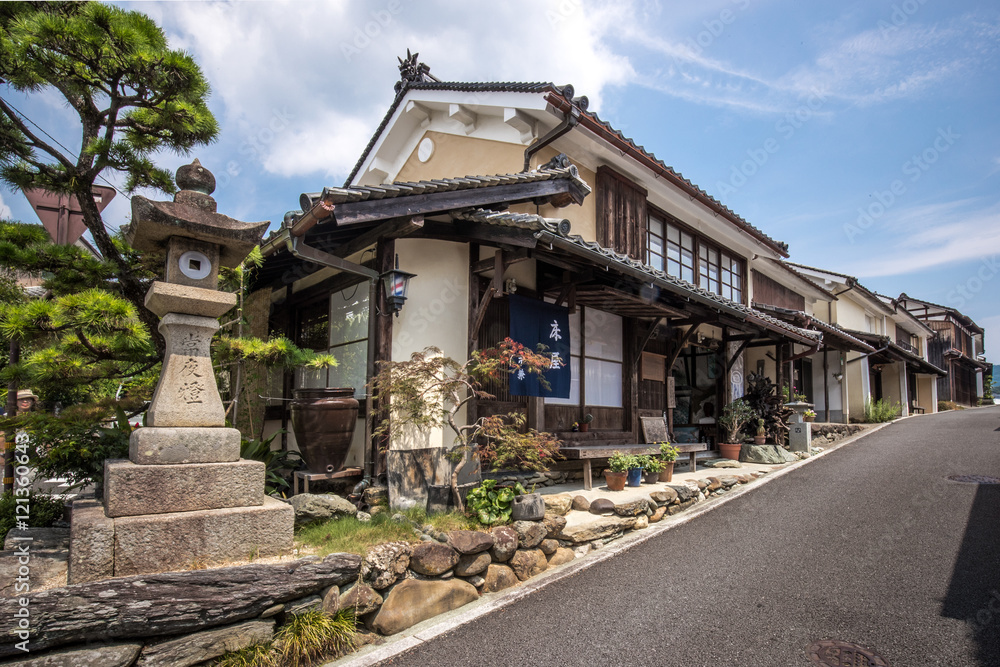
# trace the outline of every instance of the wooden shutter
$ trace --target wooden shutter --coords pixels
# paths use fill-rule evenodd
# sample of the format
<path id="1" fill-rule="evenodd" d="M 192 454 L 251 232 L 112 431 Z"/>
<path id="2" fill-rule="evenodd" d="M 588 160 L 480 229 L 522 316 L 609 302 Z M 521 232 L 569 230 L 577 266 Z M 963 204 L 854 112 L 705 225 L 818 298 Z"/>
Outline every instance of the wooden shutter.
<path id="1" fill-rule="evenodd" d="M 622 175 L 605 166 L 600 166 L 597 173 L 597 241 L 602 245 L 641 261 L 645 262 L 647 218 L 647 191 Z"/>

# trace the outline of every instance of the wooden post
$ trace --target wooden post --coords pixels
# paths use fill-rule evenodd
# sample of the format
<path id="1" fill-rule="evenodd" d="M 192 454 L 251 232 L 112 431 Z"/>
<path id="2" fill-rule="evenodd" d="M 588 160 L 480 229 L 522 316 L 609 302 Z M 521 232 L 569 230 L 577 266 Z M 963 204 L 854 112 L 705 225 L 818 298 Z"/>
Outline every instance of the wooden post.
<path id="1" fill-rule="evenodd" d="M 782 390 L 785 384 L 784 379 L 784 344 L 779 342 L 775 346 L 776 372 L 776 378 L 775 382 L 780 397 Z"/>
<path id="2" fill-rule="evenodd" d="M 824 348 L 823 353 L 823 377 L 824 399 L 824 404 L 825 408 L 824 413 L 824 421 L 828 423 L 830 422 L 830 398 L 828 382 L 828 348 Z"/>
<path id="3" fill-rule="evenodd" d="M 376 289 L 376 301 L 378 308 L 370 312 L 370 316 L 376 312 L 384 314 L 377 316 L 375 331 L 375 373 L 379 370 L 379 362 L 392 361 L 393 316 L 388 313 L 388 306 L 383 289 Z M 376 266 L 380 274 L 393 269 L 394 251 L 394 240 L 379 240 L 376 245 Z M 372 441 L 374 469 L 377 476 L 387 471 L 386 455 L 390 443 L 385 439 L 376 441 Z M 384 401 L 373 402 L 373 413 L 370 417 L 372 426 L 388 416 L 388 406 Z"/>

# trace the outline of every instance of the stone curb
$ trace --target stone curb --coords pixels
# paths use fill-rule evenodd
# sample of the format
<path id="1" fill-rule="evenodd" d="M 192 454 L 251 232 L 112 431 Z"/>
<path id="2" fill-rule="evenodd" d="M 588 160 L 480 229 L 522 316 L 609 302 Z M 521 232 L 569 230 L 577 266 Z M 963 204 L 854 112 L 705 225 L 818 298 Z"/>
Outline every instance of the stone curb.
<path id="1" fill-rule="evenodd" d="M 550 585 L 627 551 L 635 546 L 695 519 L 774 479 L 781 477 L 827 454 L 906 418 L 901 417 L 836 442 L 819 453 L 770 473 L 748 484 L 738 485 L 723 496 L 709 499 L 714 502 L 700 502 L 689 510 L 663 520 L 645 529 L 631 532 L 610 544 L 573 561 L 547 571 L 507 591 L 491 594 L 463 607 L 420 623 L 377 646 L 369 646 L 335 661 L 323 663 L 322 667 L 367 667 L 391 658 L 434 638 L 454 630 L 481 617 L 499 610 Z"/>

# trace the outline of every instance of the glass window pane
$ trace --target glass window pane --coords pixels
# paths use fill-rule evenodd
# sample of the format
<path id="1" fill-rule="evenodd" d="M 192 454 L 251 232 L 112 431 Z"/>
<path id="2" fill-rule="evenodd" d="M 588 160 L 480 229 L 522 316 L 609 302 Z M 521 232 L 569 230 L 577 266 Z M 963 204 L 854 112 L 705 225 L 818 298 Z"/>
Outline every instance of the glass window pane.
<path id="1" fill-rule="evenodd" d="M 579 369 L 580 361 L 580 357 L 575 355 L 571 357 L 570 365 L 572 378 L 571 381 L 569 398 L 559 398 L 545 397 L 544 402 L 548 405 L 580 405 L 580 374 Z"/>
<path id="2" fill-rule="evenodd" d="M 660 238 L 651 236 L 649 239 L 649 250 L 650 254 L 663 255 L 663 244 Z"/>
<path id="3" fill-rule="evenodd" d="M 719 253 L 716 249 L 712 249 L 708 251 L 708 257 L 710 262 L 714 265 L 719 265 Z"/>
<path id="4" fill-rule="evenodd" d="M 708 250 L 707 246 L 702 245 L 699 249 L 699 257 L 703 260 L 707 260 L 708 258 Z"/>
<path id="5" fill-rule="evenodd" d="M 672 261 L 676 262 L 680 262 L 680 249 L 678 245 L 674 244 L 668 244 L 667 249 L 667 258 Z"/>
<path id="6" fill-rule="evenodd" d="M 585 321 L 585 356 L 621 361 L 623 352 L 622 335 L 622 320 L 620 316 L 591 308 L 587 310 Z"/>
<path id="7" fill-rule="evenodd" d="M 682 257 L 682 264 L 693 268 L 694 264 L 694 258 L 693 251 L 682 247 L 681 253 Z"/>
<path id="8" fill-rule="evenodd" d="M 680 231 L 676 226 L 668 225 L 667 228 L 667 239 L 672 242 L 676 244 L 680 244 Z"/>
<path id="9" fill-rule="evenodd" d="M 317 369 L 297 368 L 295 372 L 295 388 L 323 388 L 327 387 L 327 369 Z"/>
<path id="10" fill-rule="evenodd" d="M 332 348 L 328 351 L 337 359 L 338 366 L 329 369 L 328 387 L 352 387 L 355 391 L 355 396 L 359 397 L 365 395 L 365 384 L 367 357 L 367 340 L 353 343 Z"/>
<path id="11" fill-rule="evenodd" d="M 664 270 L 664 259 L 662 255 L 650 255 L 648 263 L 652 268 L 659 270 Z"/>
<path id="12" fill-rule="evenodd" d="M 675 277 L 679 277 L 681 272 L 680 265 L 678 261 L 674 260 L 668 260 L 667 263 L 666 273 L 670 275 Z"/>
<path id="13" fill-rule="evenodd" d="M 694 245 L 694 240 L 693 236 L 687 233 L 683 232 L 681 234 L 681 246 L 686 249 L 693 253 Z"/>
<path id="14" fill-rule="evenodd" d="M 660 218 L 653 216 L 649 216 L 649 230 L 651 233 L 661 237 L 663 236 L 663 222 Z"/>
<path id="15" fill-rule="evenodd" d="M 368 291 L 367 284 L 362 283 L 331 295 L 330 308 L 331 318 L 329 345 L 335 345 L 367 338 L 368 330 Z"/>
<path id="16" fill-rule="evenodd" d="M 622 407 L 622 363 L 587 358 L 585 361 L 586 385 L 585 405 L 615 407 Z"/>
<path id="17" fill-rule="evenodd" d="M 693 269 L 683 266 L 680 272 L 680 278 L 690 283 L 695 284 Z"/>

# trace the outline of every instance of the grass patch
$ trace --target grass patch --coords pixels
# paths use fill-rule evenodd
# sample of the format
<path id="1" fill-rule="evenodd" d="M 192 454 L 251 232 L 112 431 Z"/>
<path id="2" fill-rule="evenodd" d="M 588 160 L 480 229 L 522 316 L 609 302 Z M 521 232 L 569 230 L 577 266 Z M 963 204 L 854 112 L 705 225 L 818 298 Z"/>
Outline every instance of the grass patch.
<path id="1" fill-rule="evenodd" d="M 348 609 L 332 614 L 314 610 L 291 616 L 286 623 L 277 630 L 271 640 L 246 647 L 238 651 L 227 653 L 214 663 L 216 667 L 303 667 L 339 658 L 356 648 L 355 618 L 352 610 Z"/>
<path id="2" fill-rule="evenodd" d="M 424 510 L 415 508 L 398 512 L 387 511 L 374 514 L 370 522 L 360 522 L 354 516 L 308 525 L 298 530 L 295 537 L 298 542 L 316 549 L 316 553 L 322 556 L 333 553 L 354 553 L 364 556 L 372 546 L 394 541 L 419 542 L 410 522 L 392 521 L 391 516 L 399 512 L 418 525 L 431 524 L 436 531 L 473 530 L 479 527 L 474 520 L 461 513 L 455 512 L 427 514 Z"/>
<path id="3" fill-rule="evenodd" d="M 962 410 L 966 407 L 951 401 L 945 401 L 943 400 L 938 402 L 938 412 L 949 410 Z"/>
<path id="4" fill-rule="evenodd" d="M 901 407 L 899 403 L 892 403 L 883 400 L 873 401 L 866 401 L 864 423 L 878 423 L 889 422 L 901 415 Z"/>

